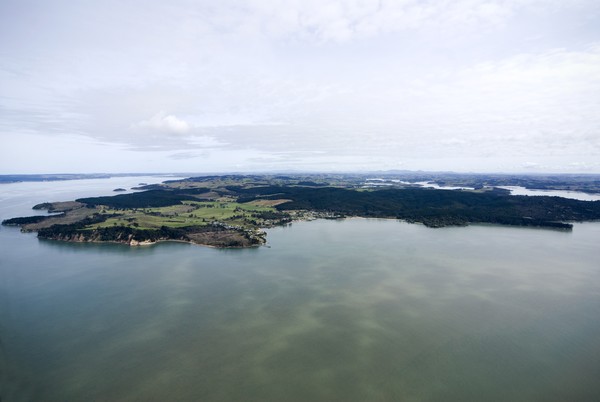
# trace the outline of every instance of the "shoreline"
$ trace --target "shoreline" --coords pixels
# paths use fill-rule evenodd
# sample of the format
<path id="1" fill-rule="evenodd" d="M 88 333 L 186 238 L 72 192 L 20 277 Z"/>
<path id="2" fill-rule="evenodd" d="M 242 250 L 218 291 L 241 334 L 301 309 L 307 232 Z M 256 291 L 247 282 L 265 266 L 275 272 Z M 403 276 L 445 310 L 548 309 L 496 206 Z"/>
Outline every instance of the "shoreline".
<path id="1" fill-rule="evenodd" d="M 330 214 L 324 215 L 316 211 L 308 211 L 308 213 L 296 215 L 291 222 L 279 225 L 275 225 L 267 227 L 259 228 L 261 234 L 253 239 L 260 239 L 259 243 L 254 243 L 242 245 L 231 245 L 213 244 L 206 242 L 173 238 L 165 238 L 154 240 L 145 239 L 141 240 L 132 239 L 131 237 L 126 240 L 101 240 L 89 239 L 81 234 L 75 237 L 63 238 L 59 238 L 60 235 L 53 237 L 40 237 L 38 232 L 38 238 L 48 240 L 70 243 L 108 243 L 128 245 L 130 247 L 146 247 L 165 242 L 176 242 L 185 243 L 207 247 L 221 249 L 234 249 L 253 248 L 263 246 L 267 244 L 265 229 L 290 226 L 295 222 L 309 222 L 317 220 L 338 220 L 355 219 L 378 220 L 393 220 L 408 224 L 418 224 L 431 229 L 441 229 L 449 227 L 466 227 L 472 225 L 476 226 L 481 225 L 547 230 L 552 230 L 566 232 L 572 231 L 573 227 L 573 223 L 551 222 L 547 225 L 523 224 L 516 224 L 493 222 L 470 222 L 466 221 L 454 222 L 423 222 L 419 220 L 406 219 L 393 217 L 368 217 L 357 215 L 340 216 L 342 215 L 331 216 Z M 204 232 L 207 233 L 219 233 L 217 232 Z M 30 230 L 25 232 L 35 232 Z"/>
<path id="2" fill-rule="evenodd" d="M 153 241 L 151 240 L 131 240 L 127 241 L 109 240 L 68 240 L 56 238 L 42 237 L 36 236 L 38 240 L 66 243 L 83 244 L 89 243 L 90 244 L 114 244 L 125 245 L 131 247 L 147 247 L 162 243 L 170 242 L 190 244 L 193 245 L 218 249 L 233 249 L 256 248 L 266 245 L 266 240 L 260 243 L 250 245 L 238 246 L 224 246 L 212 244 L 197 242 L 192 240 L 174 239 L 158 239 Z M 25 232 L 29 234 L 34 232 Z"/>

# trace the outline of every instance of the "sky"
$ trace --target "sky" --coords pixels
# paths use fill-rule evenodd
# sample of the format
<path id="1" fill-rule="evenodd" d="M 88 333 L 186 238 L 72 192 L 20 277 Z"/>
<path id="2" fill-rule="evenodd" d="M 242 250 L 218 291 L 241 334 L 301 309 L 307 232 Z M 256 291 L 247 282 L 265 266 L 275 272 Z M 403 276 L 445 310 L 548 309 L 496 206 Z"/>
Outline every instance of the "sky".
<path id="1" fill-rule="evenodd" d="M 419 170 L 469 172 L 600 173 L 600 2 L 596 0 L 196 0 L 102 0 L 0 0 L 0 174 L 122 172 L 238 172 Z"/>

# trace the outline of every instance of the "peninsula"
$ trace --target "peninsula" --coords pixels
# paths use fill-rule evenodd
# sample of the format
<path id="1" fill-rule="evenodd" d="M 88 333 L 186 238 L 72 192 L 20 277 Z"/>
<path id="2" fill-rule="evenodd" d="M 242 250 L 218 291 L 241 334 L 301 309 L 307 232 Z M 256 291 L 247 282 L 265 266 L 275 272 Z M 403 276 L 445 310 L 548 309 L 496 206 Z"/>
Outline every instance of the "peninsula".
<path id="1" fill-rule="evenodd" d="M 398 219 L 435 228 L 447 226 L 463 226 L 473 223 L 483 223 L 571 230 L 573 221 L 600 220 L 600 201 L 582 201 L 558 197 L 541 196 L 537 197 L 513 196 L 506 190 L 490 186 L 480 186 L 476 189 L 460 189 L 452 190 L 424 188 L 416 183 L 392 179 L 389 186 L 373 186 L 373 180 L 364 175 L 307 174 L 303 175 L 225 175 L 196 177 L 137 187 L 137 192 L 100 197 L 83 198 L 72 201 L 42 203 L 32 208 L 48 210 L 52 215 L 13 218 L 5 220 L 2 224 L 20 226 L 22 231 L 37 232 L 39 238 L 76 242 L 115 242 L 136 245 L 150 244 L 160 241 L 182 241 L 217 247 L 250 247 L 264 244 L 267 238 L 263 228 L 289 224 L 294 220 L 324 218 L 333 219 L 353 216 Z"/>

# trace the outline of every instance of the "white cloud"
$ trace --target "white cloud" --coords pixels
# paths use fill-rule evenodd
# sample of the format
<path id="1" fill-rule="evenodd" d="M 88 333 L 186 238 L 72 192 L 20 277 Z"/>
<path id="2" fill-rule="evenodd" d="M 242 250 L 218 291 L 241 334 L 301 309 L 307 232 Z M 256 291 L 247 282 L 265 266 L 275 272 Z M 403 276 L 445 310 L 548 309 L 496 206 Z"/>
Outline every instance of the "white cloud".
<path id="1" fill-rule="evenodd" d="M 38 1 L 36 7 L 5 8 L 0 23 L 0 148 L 24 130 L 46 138 L 50 144 L 66 143 L 92 154 L 94 148 L 77 141 L 56 141 L 69 133 L 125 147 L 121 154 L 145 154 L 128 161 L 166 155 L 172 167 L 201 162 L 204 169 L 225 154 L 241 166 L 249 149 L 260 158 L 247 167 L 343 166 L 390 166 L 402 159 L 407 169 L 451 169 L 452 160 L 441 159 L 450 154 L 460 168 L 522 169 L 522 161 L 538 161 L 541 168 L 565 166 L 574 161 L 582 163 L 569 168 L 599 171 L 600 141 L 600 50 L 597 24 L 600 8 L 598 0 L 253 0 L 174 0 L 168 3 L 151 0 L 141 9 L 137 3 L 107 0 L 100 6 L 88 2 L 52 3 Z M 13 151 L 27 160 L 27 146 Z M 55 154 L 64 152 L 55 144 Z M 299 152 L 291 159 L 290 149 Z"/>
<path id="2" fill-rule="evenodd" d="M 459 138 L 453 137 L 454 138 L 443 139 L 439 141 L 441 145 L 450 146 L 463 146 L 467 144 L 467 141 L 464 140 Z"/>
<path id="3" fill-rule="evenodd" d="M 145 128 L 162 132 L 181 134 L 187 133 L 191 127 L 187 122 L 172 115 L 167 115 L 165 112 L 161 111 L 149 119 L 141 121 L 133 125 L 134 128 Z"/>
<path id="4" fill-rule="evenodd" d="M 555 12 L 565 7 L 565 2 L 544 0 L 456 0 L 450 1 L 378 0 L 249 0 L 242 9 L 230 8 L 223 8 L 219 10 L 240 15 L 217 19 L 230 23 L 232 19 L 238 22 L 235 29 L 248 34 L 249 27 L 253 27 L 255 32 L 261 30 L 270 37 L 285 36 L 321 42 L 342 42 L 384 34 L 429 29 L 447 34 L 458 30 L 469 31 L 475 29 L 481 32 L 506 25 L 507 21 L 519 14 L 529 11 L 538 12 Z M 567 6 L 571 7 L 593 5 L 593 0 L 571 0 Z"/>
<path id="5" fill-rule="evenodd" d="M 522 167 L 526 169 L 538 169 L 540 168 L 540 164 L 535 162 L 527 161 L 522 164 Z"/>

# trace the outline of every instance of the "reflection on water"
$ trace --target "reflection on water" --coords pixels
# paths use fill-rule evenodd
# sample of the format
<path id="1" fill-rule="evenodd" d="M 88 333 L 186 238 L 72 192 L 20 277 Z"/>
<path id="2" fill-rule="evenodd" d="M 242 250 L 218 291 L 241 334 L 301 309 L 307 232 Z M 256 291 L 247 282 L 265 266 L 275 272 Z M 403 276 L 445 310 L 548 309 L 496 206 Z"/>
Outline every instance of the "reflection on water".
<path id="1" fill-rule="evenodd" d="M 192 400 L 215 401 L 250 400 L 262 401 L 513 400 L 593 400 L 600 392 L 600 347 L 600 270 L 597 265 L 600 224 L 578 224 L 572 233 L 487 226 L 435 229 L 393 221 L 354 219 L 342 221 L 314 221 L 268 231 L 270 247 L 244 250 L 218 250 L 174 242 L 139 248 L 106 244 L 86 245 L 44 241 L 3 228 L 0 232 L 3 247 L 0 276 L 0 316 L 3 351 L 2 398 L 8 400 Z"/>

